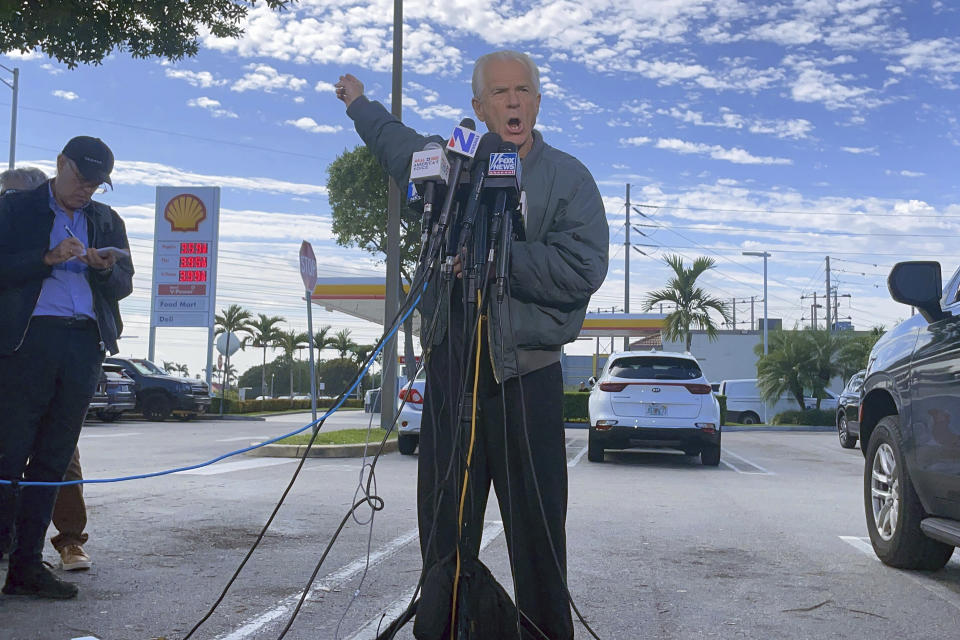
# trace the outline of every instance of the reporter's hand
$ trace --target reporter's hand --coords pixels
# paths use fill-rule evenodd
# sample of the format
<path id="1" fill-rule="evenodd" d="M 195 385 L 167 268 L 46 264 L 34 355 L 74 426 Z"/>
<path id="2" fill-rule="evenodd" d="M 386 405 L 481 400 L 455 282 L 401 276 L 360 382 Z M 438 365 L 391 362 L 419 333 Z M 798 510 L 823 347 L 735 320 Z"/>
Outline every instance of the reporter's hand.
<path id="1" fill-rule="evenodd" d="M 461 279 L 463 278 L 462 269 L 461 259 L 460 254 L 456 255 L 452 264 L 453 275 L 454 274 L 456 278 Z"/>
<path id="2" fill-rule="evenodd" d="M 84 255 L 84 248 L 82 243 L 76 238 L 70 237 L 65 239 L 54 248 L 46 252 L 43 258 L 44 263 L 50 266 L 62 263 L 74 257 L 79 257 Z"/>
<path id="3" fill-rule="evenodd" d="M 353 101 L 364 93 L 364 87 L 361 81 L 351 74 L 340 75 L 338 83 L 335 85 L 336 97 L 345 103 L 348 108 Z"/>
<path id="4" fill-rule="evenodd" d="M 107 253 L 105 257 L 100 255 L 97 249 L 91 247 L 87 249 L 87 253 L 79 258 L 79 259 L 93 269 L 102 270 L 111 268 L 116 262 L 116 255 L 112 252 Z"/>

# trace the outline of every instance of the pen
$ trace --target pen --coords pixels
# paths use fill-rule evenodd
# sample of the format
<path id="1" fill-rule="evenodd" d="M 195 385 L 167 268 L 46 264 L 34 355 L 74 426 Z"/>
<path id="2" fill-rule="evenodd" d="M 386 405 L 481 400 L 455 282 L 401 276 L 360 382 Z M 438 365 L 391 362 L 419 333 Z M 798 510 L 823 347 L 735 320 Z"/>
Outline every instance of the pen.
<path id="1" fill-rule="evenodd" d="M 68 235 L 68 236 L 72 238 L 77 239 L 77 237 L 68 225 L 64 224 L 64 229 Z"/>

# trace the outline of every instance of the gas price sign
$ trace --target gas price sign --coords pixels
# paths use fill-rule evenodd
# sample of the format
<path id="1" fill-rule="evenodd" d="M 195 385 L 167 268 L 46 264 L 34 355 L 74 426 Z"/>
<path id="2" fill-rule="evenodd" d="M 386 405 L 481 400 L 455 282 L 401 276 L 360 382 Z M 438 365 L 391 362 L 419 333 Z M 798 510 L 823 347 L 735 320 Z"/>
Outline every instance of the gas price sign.
<path id="1" fill-rule="evenodd" d="M 216 263 L 219 215 L 219 187 L 194 187 L 188 188 L 158 187 L 156 213 L 151 325 L 173 327 L 207 327 L 212 325 L 215 308 Z"/>

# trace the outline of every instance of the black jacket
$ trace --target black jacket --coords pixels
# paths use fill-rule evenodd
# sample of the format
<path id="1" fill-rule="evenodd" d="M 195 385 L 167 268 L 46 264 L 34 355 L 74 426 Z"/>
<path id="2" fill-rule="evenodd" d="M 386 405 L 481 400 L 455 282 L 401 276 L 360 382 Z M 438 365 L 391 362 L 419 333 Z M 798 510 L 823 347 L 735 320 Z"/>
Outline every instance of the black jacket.
<path id="1" fill-rule="evenodd" d="M 11 354 L 18 349 L 23 340 L 41 291 L 43 279 L 51 275 L 52 267 L 44 264 L 43 257 L 49 247 L 49 240 L 55 213 L 50 209 L 48 182 L 31 191 L 8 193 L 0 199 L 0 356 Z M 131 259 L 123 258 L 112 269 L 104 271 L 88 269 L 87 276 L 91 289 L 101 340 L 111 354 L 118 352 L 117 340 L 123 329 L 118 302 L 132 292 L 133 265 Z M 83 210 L 88 220 L 88 246 L 95 248 L 114 246 L 129 249 L 124 223 L 116 212 L 104 204 L 91 201 Z"/>

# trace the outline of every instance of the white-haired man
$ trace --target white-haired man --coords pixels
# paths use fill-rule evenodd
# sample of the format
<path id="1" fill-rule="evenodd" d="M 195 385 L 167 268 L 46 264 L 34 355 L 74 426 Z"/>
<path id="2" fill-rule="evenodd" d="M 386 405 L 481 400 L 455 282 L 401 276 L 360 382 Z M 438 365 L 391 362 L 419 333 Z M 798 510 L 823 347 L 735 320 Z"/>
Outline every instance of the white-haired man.
<path id="1" fill-rule="evenodd" d="M 463 522 L 458 524 L 459 485 L 464 473 L 444 474 L 450 459 L 459 449 L 461 466 L 467 455 L 456 446 L 458 398 L 450 396 L 463 380 L 466 363 L 458 357 L 468 336 L 460 303 L 443 302 L 435 336 L 421 336 L 424 348 L 433 347 L 428 362 L 418 475 L 418 513 L 425 572 L 447 559 L 458 548 L 477 554 L 490 483 L 494 482 L 510 553 L 522 638 L 573 639 L 573 630 L 566 585 L 566 538 L 567 482 L 560 347 L 577 338 L 590 297 L 604 281 L 608 262 L 608 229 L 602 199 L 590 172 L 576 159 L 547 145 L 535 127 L 541 99 L 537 66 L 527 55 L 512 51 L 497 51 L 481 57 L 474 66 L 472 107 L 490 131 L 515 144 L 523 163 L 522 186 L 528 198 L 524 240 L 514 242 L 510 255 L 509 296 L 505 309 L 490 305 L 491 330 L 483 333 L 477 396 L 478 420 Z M 360 137 L 398 184 L 407 184 L 411 155 L 430 140 L 444 143 L 444 137 L 426 137 L 403 125 L 379 104 L 365 99 L 361 81 L 347 73 L 336 84 L 336 96 L 343 101 Z M 418 610 L 418 618 L 437 612 Z M 503 340 L 497 328 L 503 322 Z"/>

